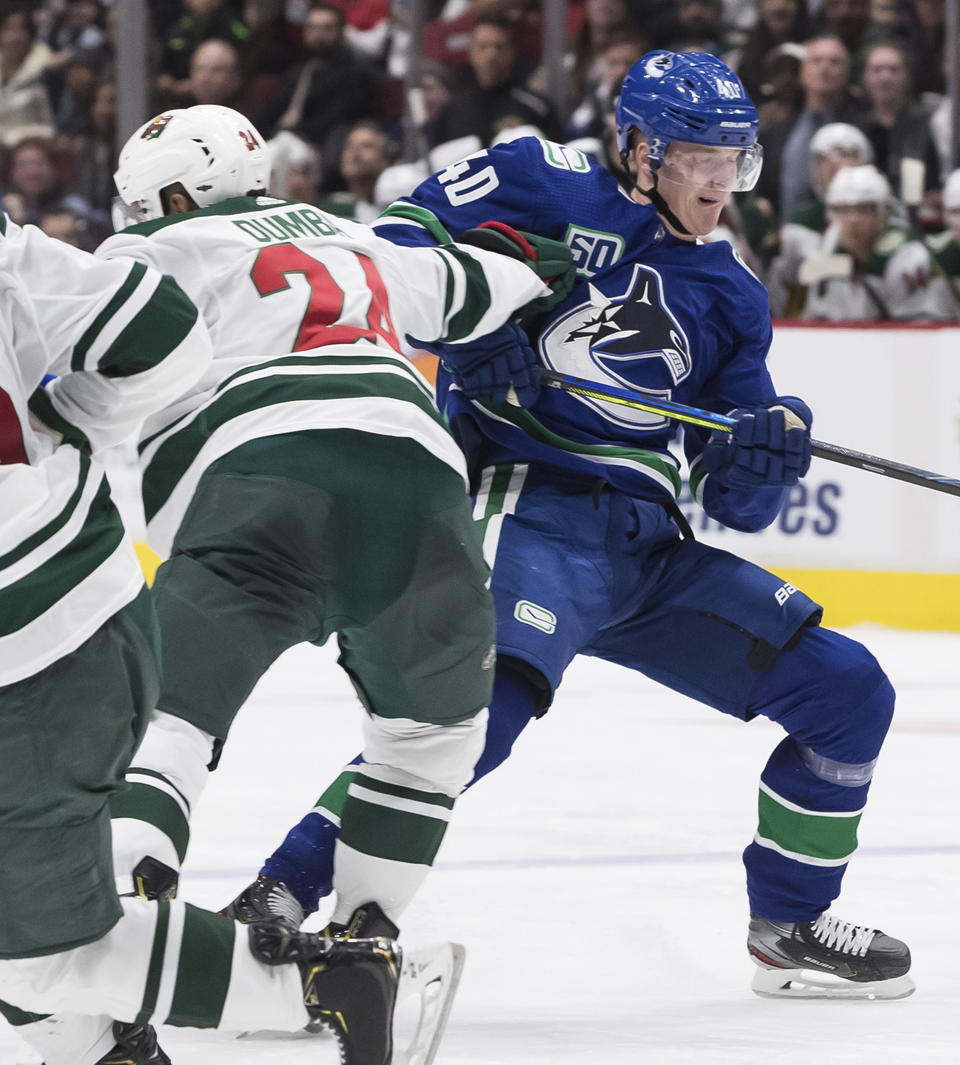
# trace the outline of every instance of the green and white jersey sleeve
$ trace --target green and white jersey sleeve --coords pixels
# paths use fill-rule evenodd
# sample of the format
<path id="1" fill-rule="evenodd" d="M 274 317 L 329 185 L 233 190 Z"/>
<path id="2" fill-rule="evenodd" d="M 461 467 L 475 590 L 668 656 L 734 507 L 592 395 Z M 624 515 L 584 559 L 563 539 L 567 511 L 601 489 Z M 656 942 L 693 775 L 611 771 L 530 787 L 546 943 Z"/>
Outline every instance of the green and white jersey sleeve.
<path id="1" fill-rule="evenodd" d="M 435 248 L 404 248 L 377 237 L 371 229 L 303 204 L 263 197 L 239 197 L 208 208 L 136 225 L 106 240 L 96 253 L 104 258 L 131 257 L 176 277 L 205 319 L 214 347 L 214 363 L 197 387 L 146 424 L 140 447 L 148 537 L 155 550 L 165 555 L 199 478 L 211 462 L 251 439 L 305 430 L 343 428 L 411 438 L 464 475 L 463 459 L 436 410 L 430 388 L 404 356 L 407 335 L 422 341 L 465 341 L 499 327 L 518 308 L 549 290 L 526 265 L 505 256 L 453 244 Z"/>
<path id="2" fill-rule="evenodd" d="M 143 577 L 112 502 L 102 467 L 91 454 L 134 433 L 144 417 L 173 400 L 202 370 L 210 358 L 209 340 L 195 308 L 172 280 L 133 262 L 101 262 L 30 227 L 21 228 L 0 213 L 0 493 L 0 686 L 34 675 L 84 642 L 101 624 L 139 594 Z M 60 375 L 45 390 L 39 387 L 46 374 Z"/>

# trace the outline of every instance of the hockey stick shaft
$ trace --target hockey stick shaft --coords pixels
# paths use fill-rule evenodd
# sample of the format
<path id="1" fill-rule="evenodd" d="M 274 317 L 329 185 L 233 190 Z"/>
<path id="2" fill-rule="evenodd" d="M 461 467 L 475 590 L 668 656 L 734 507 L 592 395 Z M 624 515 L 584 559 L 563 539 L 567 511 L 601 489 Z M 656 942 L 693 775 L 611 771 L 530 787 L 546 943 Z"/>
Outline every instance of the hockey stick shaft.
<path id="1" fill-rule="evenodd" d="M 735 419 L 698 408 L 663 399 L 657 399 L 632 390 L 589 381 L 543 368 L 541 373 L 544 384 L 573 394 L 622 405 L 713 430 L 730 431 L 735 424 Z M 814 456 L 952 495 L 960 495 L 960 480 L 833 444 L 812 440 L 811 451 Z"/>

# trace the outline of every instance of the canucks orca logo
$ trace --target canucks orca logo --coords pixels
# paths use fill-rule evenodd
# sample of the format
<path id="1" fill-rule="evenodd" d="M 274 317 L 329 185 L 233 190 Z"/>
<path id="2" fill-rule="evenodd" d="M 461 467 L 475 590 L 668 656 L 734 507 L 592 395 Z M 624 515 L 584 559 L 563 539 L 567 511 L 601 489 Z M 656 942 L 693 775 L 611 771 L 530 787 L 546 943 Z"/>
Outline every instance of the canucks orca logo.
<path id="1" fill-rule="evenodd" d="M 658 54 L 647 60 L 644 66 L 644 73 L 649 77 L 659 78 L 664 76 L 673 67 L 673 56 L 668 52 Z"/>
<path id="2" fill-rule="evenodd" d="M 549 368 L 590 380 L 641 390 L 659 398 L 670 398 L 673 389 L 690 374 L 692 366 L 689 342 L 685 332 L 665 301 L 662 276 L 655 269 L 634 263 L 627 286 L 619 295 L 608 295 L 592 282 L 587 285 L 590 298 L 550 325 L 540 339 L 543 361 Z M 666 419 L 606 402 L 577 397 L 611 421 L 633 428 L 659 428 L 666 424 Z"/>

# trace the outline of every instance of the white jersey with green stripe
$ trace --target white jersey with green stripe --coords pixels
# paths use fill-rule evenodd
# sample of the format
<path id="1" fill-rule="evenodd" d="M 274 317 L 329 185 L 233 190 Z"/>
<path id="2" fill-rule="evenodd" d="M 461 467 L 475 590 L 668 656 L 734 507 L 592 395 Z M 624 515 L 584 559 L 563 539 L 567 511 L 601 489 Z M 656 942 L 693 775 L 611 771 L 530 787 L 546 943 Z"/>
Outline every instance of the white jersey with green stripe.
<path id="1" fill-rule="evenodd" d="M 193 390 L 147 424 L 140 445 L 148 536 L 154 550 L 165 556 L 202 473 L 216 459 L 251 439 L 303 430 L 345 428 L 414 439 L 465 477 L 464 462 L 433 402 L 431 389 L 405 356 L 411 337 L 421 341 L 467 342 L 502 325 L 519 306 L 549 291 L 527 266 L 508 257 L 455 244 L 428 248 L 401 248 L 375 235 L 371 229 L 304 204 L 264 197 L 238 197 L 213 206 L 132 226 L 104 242 L 97 254 L 108 258 L 131 257 L 175 276 L 203 314 L 213 342 L 215 362 Z"/>
<path id="2" fill-rule="evenodd" d="M 209 339 L 195 307 L 171 279 L 134 262 L 104 262 L 49 237 L 31 226 L 21 228 L 0 212 L 0 478 L 0 686 L 30 677 L 80 646 L 96 629 L 137 595 L 143 585 L 142 574 L 115 507 L 97 453 L 135 434 L 143 419 L 171 401 L 200 375 L 210 359 Z M 47 375 L 57 375 L 44 389 L 41 385 Z"/>

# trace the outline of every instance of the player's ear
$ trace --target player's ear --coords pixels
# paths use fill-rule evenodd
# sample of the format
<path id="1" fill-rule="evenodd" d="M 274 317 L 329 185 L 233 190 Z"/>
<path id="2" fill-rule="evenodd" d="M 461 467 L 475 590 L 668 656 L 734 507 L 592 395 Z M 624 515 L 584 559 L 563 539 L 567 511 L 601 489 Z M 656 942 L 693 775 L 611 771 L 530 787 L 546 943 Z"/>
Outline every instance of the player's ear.
<path id="1" fill-rule="evenodd" d="M 632 162 L 638 186 L 648 188 L 652 181 L 652 172 L 649 162 L 649 146 L 646 138 L 641 135 L 636 135 L 631 148 Z"/>

